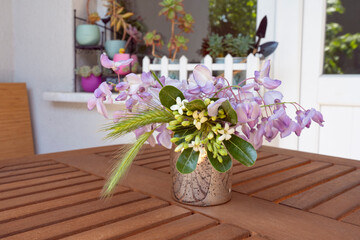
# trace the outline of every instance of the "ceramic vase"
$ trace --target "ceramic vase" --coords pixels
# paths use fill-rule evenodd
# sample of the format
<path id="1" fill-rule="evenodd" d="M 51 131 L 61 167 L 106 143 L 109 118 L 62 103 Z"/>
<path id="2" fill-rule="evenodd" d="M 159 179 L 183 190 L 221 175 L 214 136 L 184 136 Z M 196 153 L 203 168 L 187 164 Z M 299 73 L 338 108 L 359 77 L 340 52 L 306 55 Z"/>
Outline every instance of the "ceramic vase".
<path id="1" fill-rule="evenodd" d="M 100 31 L 98 26 L 90 24 L 81 24 L 83 25 L 78 25 L 76 28 L 76 41 L 77 41 L 79 45 L 96 45 L 99 43 L 100 39 Z"/>

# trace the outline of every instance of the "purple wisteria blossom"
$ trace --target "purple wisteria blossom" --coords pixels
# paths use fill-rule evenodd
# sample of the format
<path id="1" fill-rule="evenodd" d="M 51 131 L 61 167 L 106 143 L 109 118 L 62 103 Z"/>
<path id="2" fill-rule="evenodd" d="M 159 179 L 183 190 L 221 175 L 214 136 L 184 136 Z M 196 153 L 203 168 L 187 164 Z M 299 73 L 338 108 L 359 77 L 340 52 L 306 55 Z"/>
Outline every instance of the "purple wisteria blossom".
<path id="1" fill-rule="evenodd" d="M 299 136 L 304 128 L 309 128 L 314 121 L 322 127 L 324 120 L 322 114 L 313 108 L 307 110 L 298 104 L 291 102 L 282 102 L 284 95 L 279 91 L 273 90 L 281 85 L 281 81 L 270 78 L 270 62 L 268 59 L 260 71 L 255 71 L 253 81 L 246 81 L 242 87 L 238 86 L 230 86 L 227 80 L 222 77 L 213 77 L 211 72 L 205 65 L 197 65 L 188 79 L 176 80 L 164 77 L 159 78 L 160 83 L 156 80 L 150 72 L 139 75 L 132 73 L 128 74 L 123 82 L 118 83 L 115 88 L 119 93 L 115 101 L 124 101 L 127 110 L 117 111 L 113 116 L 115 122 L 127 117 L 128 112 L 133 112 L 134 106 L 138 105 L 150 108 L 157 104 L 161 107 L 159 99 L 159 93 L 162 87 L 169 85 L 174 86 L 182 92 L 188 102 L 197 99 L 206 100 L 211 103 L 207 106 L 207 112 L 209 117 L 217 117 L 225 101 L 229 101 L 237 116 L 238 124 L 230 126 L 236 130 L 235 134 L 249 142 L 257 149 L 262 145 L 264 139 L 270 142 L 279 135 L 282 138 L 286 137 L 293 133 Z M 158 144 L 168 148 L 172 147 L 171 139 L 173 132 L 167 129 L 167 123 L 153 124 L 142 127 L 134 131 L 137 138 L 144 133 L 154 130 L 156 137 L 151 137 L 147 140 L 151 145 Z M 108 98 L 111 102 L 111 87 L 104 83 L 94 92 L 94 97 L 89 100 L 88 106 L 90 110 L 97 106 L 98 112 L 108 118 L 108 115 L 103 102 Z M 109 60 L 104 53 L 100 58 L 103 66 L 112 69 L 116 69 L 120 66 L 130 64 L 129 60 L 118 63 Z M 294 108 L 296 116 L 293 120 L 287 113 L 288 108 L 284 105 L 289 105 Z M 260 94 L 261 89 L 265 90 L 265 94 Z M 223 126 L 228 123 L 223 120 Z"/>

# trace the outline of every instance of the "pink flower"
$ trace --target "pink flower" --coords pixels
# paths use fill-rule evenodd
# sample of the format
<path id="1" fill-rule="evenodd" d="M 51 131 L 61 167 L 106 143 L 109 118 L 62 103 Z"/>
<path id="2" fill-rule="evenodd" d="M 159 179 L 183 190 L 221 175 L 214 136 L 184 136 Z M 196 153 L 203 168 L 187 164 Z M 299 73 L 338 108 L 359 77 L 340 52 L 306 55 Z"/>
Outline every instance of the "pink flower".
<path id="1" fill-rule="evenodd" d="M 105 82 L 104 82 L 100 84 L 100 85 L 94 92 L 94 96 L 88 100 L 88 109 L 91 110 L 96 106 L 99 113 L 105 117 L 108 118 L 108 114 L 106 108 L 104 104 L 104 101 L 108 99 L 111 104 L 113 102 L 111 96 L 112 95 L 111 90 L 111 86 L 110 86 Z"/>
<path id="2" fill-rule="evenodd" d="M 130 64 L 133 60 L 132 58 L 126 60 L 115 62 L 109 59 L 105 52 L 102 55 L 101 53 L 100 59 L 101 65 L 106 68 L 111 69 L 114 71 L 118 71 L 120 67 L 125 66 Z"/>

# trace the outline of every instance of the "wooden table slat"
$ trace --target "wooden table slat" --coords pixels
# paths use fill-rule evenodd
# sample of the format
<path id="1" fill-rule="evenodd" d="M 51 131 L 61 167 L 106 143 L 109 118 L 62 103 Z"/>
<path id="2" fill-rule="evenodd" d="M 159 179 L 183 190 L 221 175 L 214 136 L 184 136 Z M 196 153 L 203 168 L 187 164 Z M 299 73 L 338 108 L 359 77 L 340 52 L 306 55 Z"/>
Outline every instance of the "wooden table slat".
<path id="1" fill-rule="evenodd" d="M 153 157 L 142 159 L 139 160 L 135 159 L 134 164 L 142 166 L 142 165 L 152 163 L 160 162 L 164 161 L 168 161 L 170 165 L 170 157 L 169 155 L 165 155 L 163 156 L 159 156 Z"/>
<path id="2" fill-rule="evenodd" d="M 88 176 L 83 176 L 76 178 L 67 179 L 59 181 L 41 184 L 41 185 L 32 186 L 28 186 L 23 188 L 12 190 L 7 191 L 0 194 L 0 201 L 3 200 L 11 198 L 23 196 L 31 194 L 43 192 L 57 189 L 61 189 L 66 187 L 80 184 L 87 183 L 95 181 L 100 180 L 100 178 L 92 175 L 86 175 Z"/>
<path id="3" fill-rule="evenodd" d="M 44 161 L 28 162 L 30 163 L 14 164 L 12 165 L 10 164 L 1 168 L 0 167 L 0 172 L 6 171 L 21 170 L 19 169 L 34 168 L 49 165 L 57 164 L 59 163 L 53 160 L 42 160 Z"/>
<path id="4" fill-rule="evenodd" d="M 89 240 L 116 239 L 123 238 L 155 227 L 165 223 L 169 222 L 191 215 L 191 211 L 185 209 L 177 206 L 170 206 L 142 214 L 123 220 L 116 222 L 97 228 L 77 234 L 65 238 L 63 239 Z"/>
<path id="5" fill-rule="evenodd" d="M 318 171 L 289 181 L 278 185 L 273 187 L 268 188 L 253 195 L 254 196 L 271 201 L 279 201 L 291 195 L 326 181 L 333 178 L 347 173 L 355 169 L 352 167 L 335 165 L 331 167 L 323 169 Z"/>
<path id="6" fill-rule="evenodd" d="M 352 224 L 359 226 L 360 226 L 360 209 L 358 209 L 358 210 L 347 216 L 341 220 L 341 221 Z"/>
<path id="7" fill-rule="evenodd" d="M 31 168 L 18 169 L 16 170 L 4 171 L 0 172 L 0 179 L 15 175 L 22 175 L 30 173 L 34 173 L 39 172 L 46 171 L 54 169 L 64 168 L 67 167 L 66 165 L 57 163 L 58 164 L 53 164 Z"/>
<path id="8" fill-rule="evenodd" d="M 269 157 L 255 162 L 255 163 L 252 167 L 248 167 L 241 164 L 235 165 L 233 168 L 233 174 L 236 174 L 242 172 L 251 170 L 277 162 L 291 158 L 290 156 L 282 155 L 270 155 Z"/>
<path id="9" fill-rule="evenodd" d="M 56 182 L 56 181 L 60 181 L 66 179 L 70 179 L 88 175 L 90 174 L 80 171 L 75 171 L 73 172 L 65 173 L 56 175 L 43 177 L 27 180 L 15 182 L 8 183 L 4 184 L 0 184 L 0 192 L 6 191 L 22 188 L 30 186 L 35 186 L 40 184 Z M 0 197 L 1 197 L 1 193 L 0 193 Z"/>
<path id="10" fill-rule="evenodd" d="M 247 171 L 233 175 L 233 185 L 238 184 L 242 182 L 251 180 L 277 172 L 294 167 L 304 164 L 309 163 L 309 160 L 296 158 L 292 158 L 274 163 Z"/>
<path id="11" fill-rule="evenodd" d="M 124 239 L 125 240 L 138 240 L 149 239 L 153 240 L 172 239 L 178 239 L 190 235 L 194 233 L 202 230 L 216 225 L 217 221 L 199 214 L 195 214 L 161 225 L 140 233 Z"/>
<path id="12" fill-rule="evenodd" d="M 353 188 L 326 202 L 317 206 L 317 207 L 310 209 L 310 212 L 316 213 L 325 216 L 330 217 L 336 219 L 338 219 L 349 212 L 360 207 L 360 186 L 356 186 L 358 187 Z"/>
<path id="13" fill-rule="evenodd" d="M 76 193 L 72 195 L 58 198 L 56 199 L 50 200 L 43 202 L 31 204 L 20 207 L 2 211 L 2 214 L 0 214 L 0 223 L 35 215 L 67 207 L 99 199 L 100 194 L 102 189 L 98 189 L 87 192 Z M 128 189 L 121 187 L 114 190 L 114 195 L 118 193 L 123 193 L 129 191 Z"/>
<path id="14" fill-rule="evenodd" d="M 97 200 L 87 202 L 80 204 L 74 205 L 64 208 L 53 211 L 47 212 L 41 214 L 20 219 L 1 224 L 0 227 L 0 237 L 11 235 L 20 233 L 28 231 L 36 228 L 43 227 L 60 222 L 82 216 L 98 212 L 103 210 L 112 208 L 121 205 L 148 198 L 148 196 L 139 193 L 133 192 L 127 192 L 127 193 L 115 195 L 113 198 L 107 201 L 97 199 Z M 28 239 L 26 238 L 20 237 L 17 239 Z"/>
<path id="15" fill-rule="evenodd" d="M 19 234 L 14 235 L 8 238 L 3 239 L 25 239 L 29 240 L 33 239 L 35 240 L 50 239 L 57 239 L 101 226 L 107 224 L 125 219 L 163 207 L 167 206 L 168 203 L 160 200 L 154 199 L 147 199 L 140 201 L 104 210 L 99 212 L 94 213 L 75 218 L 65 221 L 39 228 Z"/>
<path id="16" fill-rule="evenodd" d="M 301 209 L 308 209 L 313 207 L 351 188 L 360 184 L 360 170 L 357 170 L 344 175 L 334 179 L 330 181 L 315 187 L 283 201 L 280 203 L 282 204 Z"/>
<path id="17" fill-rule="evenodd" d="M 181 240 L 198 240 L 202 239 L 211 240 L 227 240 L 244 239 L 250 236 L 250 232 L 247 230 L 228 224 L 221 224 L 216 226 L 197 233 L 184 238 Z"/>
<path id="18" fill-rule="evenodd" d="M 330 163 L 318 162 L 311 162 L 311 163 L 303 165 L 272 175 L 264 177 L 255 181 L 250 182 L 246 182 L 243 184 L 233 187 L 233 190 L 236 191 L 248 194 L 252 194 L 253 193 L 286 181 L 288 181 L 302 176 L 316 171 L 328 167 L 332 165 Z"/>
<path id="19" fill-rule="evenodd" d="M 44 177 L 60 174 L 65 173 L 71 172 L 78 171 L 78 169 L 70 167 L 62 167 L 60 168 L 49 170 L 39 172 L 31 173 L 20 175 L 13 175 L 5 178 L 1 178 L 0 180 L 0 184 L 2 184 L 20 181 L 27 180 Z"/>

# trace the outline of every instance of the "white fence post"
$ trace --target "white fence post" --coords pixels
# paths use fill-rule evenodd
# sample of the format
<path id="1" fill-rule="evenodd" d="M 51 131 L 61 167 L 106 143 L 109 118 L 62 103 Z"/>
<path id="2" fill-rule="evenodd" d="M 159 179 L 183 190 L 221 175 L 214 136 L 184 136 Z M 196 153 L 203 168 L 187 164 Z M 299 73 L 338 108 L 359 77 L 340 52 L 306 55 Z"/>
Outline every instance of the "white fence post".
<path id="1" fill-rule="evenodd" d="M 249 54 L 247 58 L 246 71 L 246 78 L 254 77 L 254 71 L 259 70 L 260 70 L 260 61 L 259 57 L 252 54 Z"/>
<path id="2" fill-rule="evenodd" d="M 212 73 L 212 68 L 213 60 L 211 56 L 210 55 L 206 55 L 204 58 L 204 64 Z"/>
<path id="3" fill-rule="evenodd" d="M 169 73 L 168 66 L 169 62 L 167 57 L 165 56 L 164 55 L 161 59 L 161 76 L 169 77 L 168 76 L 168 71 Z"/>
<path id="4" fill-rule="evenodd" d="M 225 63 L 224 70 L 224 77 L 229 81 L 230 85 L 232 85 L 233 75 L 233 57 L 229 54 L 227 54 L 224 60 L 224 65 Z"/>
<path id="5" fill-rule="evenodd" d="M 149 72 L 150 70 L 150 58 L 147 56 L 146 55 L 143 59 L 142 64 L 142 71 L 145 72 Z"/>
<path id="6" fill-rule="evenodd" d="M 179 62 L 180 66 L 179 69 L 179 79 L 180 81 L 185 80 L 187 80 L 187 68 L 188 60 L 184 55 L 180 57 Z"/>

